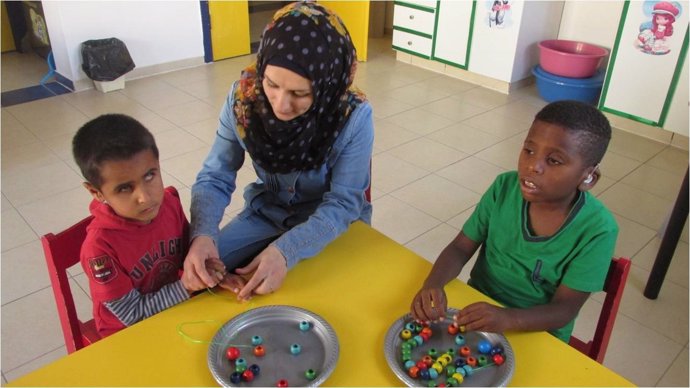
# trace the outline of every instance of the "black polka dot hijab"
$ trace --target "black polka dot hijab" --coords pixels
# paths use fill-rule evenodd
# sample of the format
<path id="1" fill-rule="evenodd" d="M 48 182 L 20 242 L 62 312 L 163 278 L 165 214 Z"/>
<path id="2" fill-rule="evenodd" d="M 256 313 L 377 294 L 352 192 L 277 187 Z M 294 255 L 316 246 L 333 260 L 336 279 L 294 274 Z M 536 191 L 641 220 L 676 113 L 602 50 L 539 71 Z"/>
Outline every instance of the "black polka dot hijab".
<path id="1" fill-rule="evenodd" d="M 255 63 L 242 71 L 239 86 L 236 90 L 234 110 L 237 120 L 237 129 L 252 159 L 264 169 L 272 173 L 285 173 L 315 169 L 321 166 L 354 108 L 364 100 L 364 95 L 351 88 L 356 68 L 356 52 L 350 36 L 339 17 L 321 5 L 311 2 L 299 2 L 290 4 L 278 11 L 264 30 Z M 276 118 L 262 89 L 262 79 L 265 68 L 269 64 L 286 68 L 310 80 L 313 99 L 311 107 L 303 114 L 289 121 L 282 121 Z"/>

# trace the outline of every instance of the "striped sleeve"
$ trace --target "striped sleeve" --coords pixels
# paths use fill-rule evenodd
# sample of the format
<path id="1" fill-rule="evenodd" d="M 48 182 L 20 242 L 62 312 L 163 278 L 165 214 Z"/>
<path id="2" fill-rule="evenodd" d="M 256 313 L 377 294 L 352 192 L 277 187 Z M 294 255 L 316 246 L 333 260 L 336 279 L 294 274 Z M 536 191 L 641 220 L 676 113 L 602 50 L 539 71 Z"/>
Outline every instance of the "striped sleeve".
<path id="1" fill-rule="evenodd" d="M 162 286 L 157 292 L 146 294 L 141 294 L 138 290 L 134 289 L 122 297 L 111 301 L 104 302 L 104 304 L 125 326 L 129 326 L 177 304 L 185 300 L 189 299 L 189 294 L 183 286 L 181 280 Z"/>

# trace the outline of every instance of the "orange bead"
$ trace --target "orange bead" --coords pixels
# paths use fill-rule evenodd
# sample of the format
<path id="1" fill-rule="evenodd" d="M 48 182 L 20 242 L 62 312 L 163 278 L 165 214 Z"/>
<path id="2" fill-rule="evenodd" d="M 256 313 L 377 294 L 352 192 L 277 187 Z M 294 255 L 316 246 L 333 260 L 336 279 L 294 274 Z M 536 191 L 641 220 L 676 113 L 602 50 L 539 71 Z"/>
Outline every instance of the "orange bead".
<path id="1" fill-rule="evenodd" d="M 418 367 L 414 366 L 408 369 L 408 375 L 413 378 L 417 378 L 419 375 L 420 370 Z"/>
<path id="2" fill-rule="evenodd" d="M 459 329 L 457 325 L 458 324 L 453 323 L 449 325 L 447 330 L 449 334 L 454 335 L 458 333 Z"/>
<path id="3" fill-rule="evenodd" d="M 470 355 L 471 353 L 471 349 L 467 346 L 462 346 L 458 351 L 459 355 L 466 357 Z"/>
<path id="4" fill-rule="evenodd" d="M 420 333 L 420 334 L 424 335 L 425 334 L 429 336 L 430 338 L 432 335 L 432 331 L 430 327 L 426 326 L 424 327 L 423 327 Z"/>
<path id="5" fill-rule="evenodd" d="M 259 345 L 254 348 L 254 355 L 258 357 L 263 357 L 265 354 L 265 349 L 263 346 Z"/>
<path id="6" fill-rule="evenodd" d="M 476 367 L 477 363 L 477 359 L 471 356 L 470 356 L 466 358 L 467 364 L 473 367 Z"/>

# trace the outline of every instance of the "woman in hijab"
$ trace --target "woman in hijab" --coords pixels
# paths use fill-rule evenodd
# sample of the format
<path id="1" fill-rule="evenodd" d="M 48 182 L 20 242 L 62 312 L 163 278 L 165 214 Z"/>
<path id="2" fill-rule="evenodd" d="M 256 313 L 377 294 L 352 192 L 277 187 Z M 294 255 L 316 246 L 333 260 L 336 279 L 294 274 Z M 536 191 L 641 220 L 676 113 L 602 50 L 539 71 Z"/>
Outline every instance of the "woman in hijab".
<path id="1" fill-rule="evenodd" d="M 364 195 L 370 181 L 370 163 L 374 138 L 371 107 L 361 94 L 352 87 L 356 66 L 356 53 L 348 32 L 338 16 L 317 3 L 300 2 L 291 4 L 278 11 L 264 30 L 255 63 L 242 71 L 240 80 L 234 83 L 221 113 L 216 139 L 192 188 L 191 221 L 191 245 L 184 264 L 186 274 L 200 289 L 215 286 L 225 275 L 221 285 L 235 292 L 239 299 L 245 300 L 254 295 L 275 292 L 281 285 L 289 269 L 305 258 L 314 256 L 349 227 L 352 222 L 360 220 L 370 224 L 372 208 Z M 245 161 L 245 151 L 249 154 L 258 179 L 244 189 L 245 207 L 229 224 L 219 230 L 219 225 L 236 187 L 237 172 Z"/>

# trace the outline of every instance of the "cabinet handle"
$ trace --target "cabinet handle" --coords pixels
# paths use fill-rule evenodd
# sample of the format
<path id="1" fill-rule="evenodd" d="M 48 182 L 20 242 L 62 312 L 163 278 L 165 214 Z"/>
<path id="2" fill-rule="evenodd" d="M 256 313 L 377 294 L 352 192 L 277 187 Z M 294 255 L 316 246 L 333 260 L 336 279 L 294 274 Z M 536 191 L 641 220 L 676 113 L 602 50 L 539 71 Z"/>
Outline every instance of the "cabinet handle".
<path id="1" fill-rule="evenodd" d="M 408 46 L 411 46 L 413 42 L 411 41 L 409 41 L 407 42 Z"/>
<path id="2" fill-rule="evenodd" d="M 410 15 L 409 18 L 411 20 L 415 19 L 414 18 L 414 15 Z"/>

